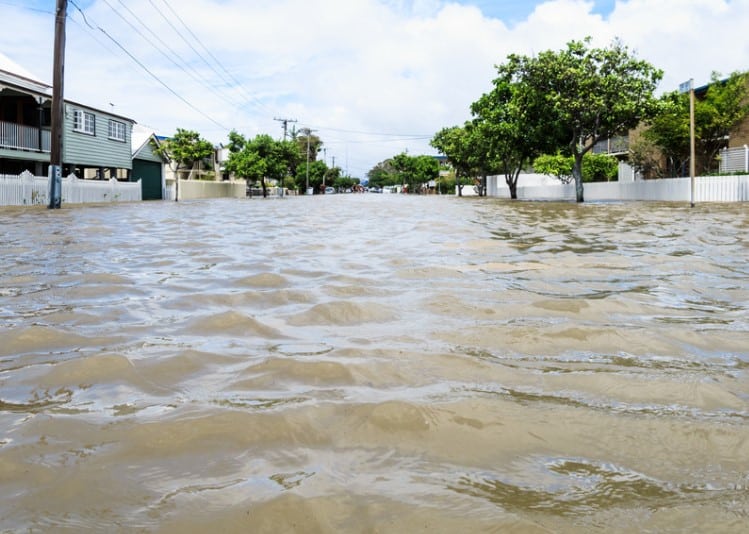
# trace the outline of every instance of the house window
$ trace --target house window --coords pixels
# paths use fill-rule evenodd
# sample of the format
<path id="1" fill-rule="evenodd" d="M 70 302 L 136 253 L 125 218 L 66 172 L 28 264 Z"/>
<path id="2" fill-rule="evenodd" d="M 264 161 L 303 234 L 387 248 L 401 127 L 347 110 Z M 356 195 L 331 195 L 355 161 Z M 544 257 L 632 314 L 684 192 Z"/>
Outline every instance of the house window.
<path id="1" fill-rule="evenodd" d="M 95 116 L 93 113 L 85 112 L 81 110 L 74 110 L 73 127 L 74 131 L 80 132 L 92 135 L 95 135 Z"/>
<path id="2" fill-rule="evenodd" d="M 125 129 L 125 124 L 121 122 L 109 119 L 109 128 L 108 135 L 110 139 L 121 141 L 125 142 L 126 138 Z"/>

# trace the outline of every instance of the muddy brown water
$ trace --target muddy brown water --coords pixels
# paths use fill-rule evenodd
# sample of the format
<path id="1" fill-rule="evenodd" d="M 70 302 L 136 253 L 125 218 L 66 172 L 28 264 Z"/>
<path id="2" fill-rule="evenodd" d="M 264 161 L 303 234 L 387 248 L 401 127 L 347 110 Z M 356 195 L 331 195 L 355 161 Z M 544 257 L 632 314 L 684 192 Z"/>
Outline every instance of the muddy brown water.
<path id="1" fill-rule="evenodd" d="M 0 208 L 0 531 L 23 532 L 734 532 L 749 530 L 749 212 L 746 205 L 512 203 L 504 200 L 364 194 L 304 198 L 167 202 L 43 209 Z"/>

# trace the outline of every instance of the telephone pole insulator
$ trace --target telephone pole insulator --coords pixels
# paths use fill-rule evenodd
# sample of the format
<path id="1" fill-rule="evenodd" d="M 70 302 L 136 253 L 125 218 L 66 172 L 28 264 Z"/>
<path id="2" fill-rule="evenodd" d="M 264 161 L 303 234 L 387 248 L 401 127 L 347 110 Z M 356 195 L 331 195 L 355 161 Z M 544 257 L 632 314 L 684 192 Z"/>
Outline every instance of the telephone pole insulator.
<path id="1" fill-rule="evenodd" d="M 288 123 L 296 123 L 297 121 L 296 119 L 280 118 L 274 118 L 275 122 L 276 121 L 282 122 L 283 127 L 284 135 L 283 139 L 286 140 L 287 136 Z"/>

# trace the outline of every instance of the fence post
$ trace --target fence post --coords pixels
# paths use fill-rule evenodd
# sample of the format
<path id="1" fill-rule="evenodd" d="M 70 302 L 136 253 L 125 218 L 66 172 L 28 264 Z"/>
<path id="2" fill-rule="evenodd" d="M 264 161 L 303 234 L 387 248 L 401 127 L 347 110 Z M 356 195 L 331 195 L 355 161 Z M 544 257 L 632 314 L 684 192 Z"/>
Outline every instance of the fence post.
<path id="1" fill-rule="evenodd" d="M 749 147 L 745 144 L 743 148 L 744 148 L 744 171 L 748 173 L 749 173 Z"/>

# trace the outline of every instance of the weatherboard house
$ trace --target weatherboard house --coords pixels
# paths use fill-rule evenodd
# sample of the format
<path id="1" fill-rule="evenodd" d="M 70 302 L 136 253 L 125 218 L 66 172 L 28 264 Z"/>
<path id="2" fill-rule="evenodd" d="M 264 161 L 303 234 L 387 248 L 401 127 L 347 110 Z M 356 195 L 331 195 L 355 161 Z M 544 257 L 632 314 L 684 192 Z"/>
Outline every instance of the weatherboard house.
<path id="1" fill-rule="evenodd" d="M 27 170 L 38 176 L 46 176 L 50 162 L 52 86 L 39 81 L 5 56 L 0 53 L 0 174 L 19 174 Z M 62 159 L 64 175 L 75 174 L 78 178 L 130 180 L 132 171 L 131 137 L 134 120 L 67 100 L 64 103 L 63 144 Z"/>

